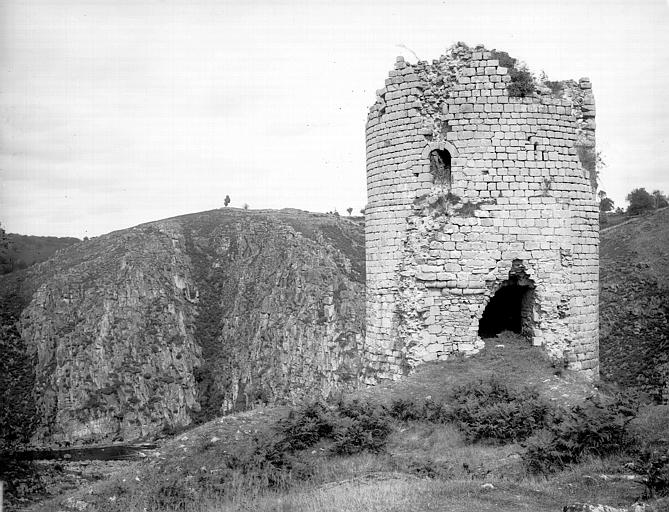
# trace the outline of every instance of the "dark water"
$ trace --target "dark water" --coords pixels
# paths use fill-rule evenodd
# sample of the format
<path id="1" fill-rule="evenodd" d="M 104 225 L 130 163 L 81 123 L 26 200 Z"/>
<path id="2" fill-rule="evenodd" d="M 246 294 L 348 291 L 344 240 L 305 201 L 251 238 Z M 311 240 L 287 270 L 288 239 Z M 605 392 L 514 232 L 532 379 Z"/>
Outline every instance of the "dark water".
<path id="1" fill-rule="evenodd" d="M 139 452 L 149 450 L 155 448 L 156 444 L 143 444 L 141 445 L 115 445 L 99 447 L 74 448 L 54 450 L 30 450 L 5 453 L 0 453 L 0 463 L 10 460 L 26 461 L 45 460 L 65 460 L 74 461 L 97 460 L 127 460 L 136 458 Z"/>
<path id="2" fill-rule="evenodd" d="M 49 460 L 66 462 L 73 461 L 87 461 L 98 460 L 102 461 L 123 460 L 131 460 L 139 457 L 139 452 L 149 450 L 157 446 L 153 444 L 142 444 L 140 445 L 117 445 L 49 450 L 29 450 L 6 452 L 0 452 L 0 480 L 5 481 L 5 503 L 7 511 L 19 510 L 31 504 L 36 503 L 50 496 L 42 477 L 46 474 L 51 481 L 63 473 L 63 465 L 58 463 L 47 466 L 37 464 L 33 461 Z"/>

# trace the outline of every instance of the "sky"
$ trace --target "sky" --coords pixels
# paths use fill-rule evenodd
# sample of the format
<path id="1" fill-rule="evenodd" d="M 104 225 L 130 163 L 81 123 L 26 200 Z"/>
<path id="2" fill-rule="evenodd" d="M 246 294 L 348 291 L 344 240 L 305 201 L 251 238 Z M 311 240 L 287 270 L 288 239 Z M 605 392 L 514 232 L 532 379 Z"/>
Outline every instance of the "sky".
<path id="1" fill-rule="evenodd" d="M 607 165 L 601 172 L 601 188 L 622 208 L 626 194 L 635 187 L 669 192 L 669 0 L 492 0 L 242 1 L 74 0 L 64 1 L 4 0 L 0 4 L 0 223 L 10 233 L 62 236 L 93 236 L 167 217 L 222 207 L 227 194 L 233 207 L 305 209 L 311 211 L 359 211 L 366 203 L 364 130 L 367 112 L 399 54 L 409 61 L 437 59 L 455 41 L 503 50 L 526 63 L 535 75 L 543 71 L 552 79 L 591 78 L 597 105 L 597 144 Z"/>

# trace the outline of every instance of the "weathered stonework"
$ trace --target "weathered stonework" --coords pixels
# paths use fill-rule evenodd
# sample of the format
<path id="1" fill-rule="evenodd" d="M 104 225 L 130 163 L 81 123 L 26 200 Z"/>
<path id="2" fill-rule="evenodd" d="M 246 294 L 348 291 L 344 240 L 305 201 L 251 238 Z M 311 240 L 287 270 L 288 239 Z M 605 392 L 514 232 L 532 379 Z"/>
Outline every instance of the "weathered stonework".
<path id="1" fill-rule="evenodd" d="M 400 57 L 369 113 L 366 130 L 368 197 L 366 213 L 367 323 L 366 341 L 369 380 L 397 377 L 421 362 L 445 359 L 455 353 L 474 353 L 484 346 L 479 332 L 510 322 L 536 345 L 542 345 L 554 358 L 564 358 L 569 367 L 596 378 L 598 369 L 598 214 L 592 182 L 595 150 L 594 101 L 589 80 L 536 83 L 526 97 L 514 97 L 512 70 L 501 66 L 492 51 L 456 45 L 437 61 L 408 64 Z M 486 312 L 486 326 L 479 323 Z M 507 312 L 516 320 L 503 318 Z"/>

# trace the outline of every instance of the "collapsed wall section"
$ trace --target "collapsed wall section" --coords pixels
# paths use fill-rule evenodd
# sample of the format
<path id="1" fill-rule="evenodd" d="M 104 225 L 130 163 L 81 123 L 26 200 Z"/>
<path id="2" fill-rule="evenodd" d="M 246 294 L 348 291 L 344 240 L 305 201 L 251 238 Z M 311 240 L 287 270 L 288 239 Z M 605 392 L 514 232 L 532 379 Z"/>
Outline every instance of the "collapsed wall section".
<path id="1" fill-rule="evenodd" d="M 507 55 L 456 45 L 438 60 L 410 65 L 400 57 L 369 113 L 366 131 L 368 202 L 366 209 L 368 379 L 394 378 L 422 362 L 447 358 L 450 354 L 477 352 L 483 345 L 480 321 L 492 300 L 502 292 L 517 301 L 518 312 L 497 312 L 502 326 L 519 325 L 519 331 L 556 358 L 564 358 L 570 367 L 595 376 L 598 370 L 598 216 L 592 181 L 595 161 L 594 103 L 589 80 L 535 83 L 516 68 L 501 66 L 497 56 L 514 65 Z M 518 320 L 502 319 L 507 313 Z"/>

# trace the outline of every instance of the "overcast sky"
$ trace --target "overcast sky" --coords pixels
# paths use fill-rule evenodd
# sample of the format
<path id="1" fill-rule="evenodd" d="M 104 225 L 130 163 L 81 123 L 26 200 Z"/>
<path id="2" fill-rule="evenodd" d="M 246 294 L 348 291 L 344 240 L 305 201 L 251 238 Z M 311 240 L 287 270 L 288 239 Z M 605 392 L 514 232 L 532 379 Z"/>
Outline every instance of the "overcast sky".
<path id="1" fill-rule="evenodd" d="M 669 192 L 669 4 L 667 0 L 540 0 L 264 1 L 58 1 L 2 0 L 0 7 L 0 222 L 11 233 L 87 237 L 174 215 L 221 207 L 226 193 L 232 198 L 231 206 L 258 208 L 294 207 L 314 211 L 361 209 L 366 203 L 364 128 L 367 110 L 399 54 L 410 61 L 435 59 L 457 40 L 506 51 L 527 63 L 537 75 L 542 69 L 553 79 L 591 77 L 596 98 L 598 147 L 608 165 L 602 172 L 602 187 L 623 208 L 625 194 L 637 186 Z"/>

